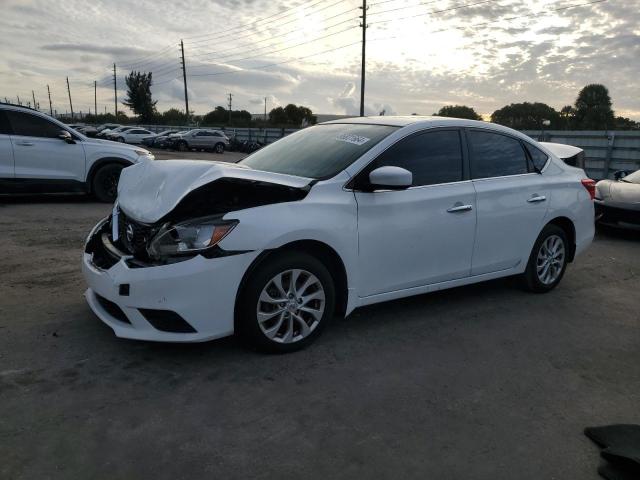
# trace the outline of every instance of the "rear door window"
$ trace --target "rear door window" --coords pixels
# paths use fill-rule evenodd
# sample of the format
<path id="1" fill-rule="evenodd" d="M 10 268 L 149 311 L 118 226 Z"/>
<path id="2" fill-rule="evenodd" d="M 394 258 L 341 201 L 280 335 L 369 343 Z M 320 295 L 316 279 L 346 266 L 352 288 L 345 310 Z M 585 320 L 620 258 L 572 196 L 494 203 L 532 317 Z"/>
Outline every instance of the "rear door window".
<path id="1" fill-rule="evenodd" d="M 519 140 L 502 134 L 477 130 L 469 130 L 467 135 L 471 159 L 471 168 L 472 178 L 476 179 L 507 176 L 529 173 L 528 161 L 524 150 Z"/>
<path id="2" fill-rule="evenodd" d="M 8 119 L 13 131 L 13 135 L 22 136 L 40 137 L 45 138 L 57 138 L 63 129 L 56 124 L 41 117 L 29 113 L 7 110 L 6 112 Z"/>

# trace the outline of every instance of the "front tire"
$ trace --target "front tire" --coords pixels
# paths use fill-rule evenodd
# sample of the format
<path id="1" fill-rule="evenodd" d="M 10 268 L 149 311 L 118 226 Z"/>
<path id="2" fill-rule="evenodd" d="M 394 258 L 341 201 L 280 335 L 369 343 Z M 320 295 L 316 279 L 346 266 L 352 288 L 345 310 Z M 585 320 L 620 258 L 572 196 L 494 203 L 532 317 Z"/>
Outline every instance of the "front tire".
<path id="1" fill-rule="evenodd" d="M 545 293 L 550 291 L 556 287 L 560 282 L 566 270 L 569 247 L 568 239 L 565 231 L 556 225 L 546 225 L 542 231 L 535 243 L 529 258 L 526 270 L 522 276 L 523 285 L 528 290 L 537 293 Z"/>
<path id="2" fill-rule="evenodd" d="M 118 142 L 123 143 L 125 142 L 125 139 L 122 137 L 118 137 L 117 140 Z"/>
<path id="3" fill-rule="evenodd" d="M 186 142 L 182 141 L 180 142 L 178 142 L 177 147 L 178 150 L 182 152 L 184 152 L 188 150 L 188 146 Z"/>
<path id="4" fill-rule="evenodd" d="M 223 143 L 217 143 L 214 148 L 214 152 L 218 154 L 220 154 L 224 153 L 225 148 Z"/>
<path id="5" fill-rule="evenodd" d="M 94 176 L 92 184 L 92 190 L 98 201 L 108 203 L 113 203 L 117 196 L 117 187 L 119 179 L 123 166 L 118 164 L 108 164 L 99 169 Z"/>
<path id="6" fill-rule="evenodd" d="M 274 353 L 285 353 L 301 349 L 315 340 L 334 314 L 335 306 L 335 288 L 332 276 L 325 266 L 316 258 L 301 252 L 285 252 L 266 259 L 251 275 L 238 298 L 236 309 L 235 327 L 238 334 L 254 346 L 261 350 Z"/>

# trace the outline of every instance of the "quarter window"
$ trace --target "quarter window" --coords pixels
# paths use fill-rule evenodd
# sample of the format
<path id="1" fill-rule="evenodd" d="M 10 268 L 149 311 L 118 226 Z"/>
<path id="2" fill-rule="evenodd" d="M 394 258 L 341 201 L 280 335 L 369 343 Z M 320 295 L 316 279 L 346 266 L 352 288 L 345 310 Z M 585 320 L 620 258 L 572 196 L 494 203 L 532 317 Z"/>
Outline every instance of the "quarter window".
<path id="1" fill-rule="evenodd" d="M 544 167 L 548 159 L 548 155 L 543 152 L 539 149 L 530 144 L 525 142 L 525 148 L 527 149 L 534 167 L 537 171 L 541 171 Z"/>
<path id="2" fill-rule="evenodd" d="M 63 129 L 59 126 L 41 117 L 27 113 L 7 110 L 6 113 L 12 128 L 14 135 L 25 136 L 51 138 L 57 138 Z"/>
<path id="3" fill-rule="evenodd" d="M 473 130 L 468 132 L 469 145 L 472 163 L 471 165 L 472 175 L 474 179 L 515 175 L 528 173 L 527 158 L 519 140 L 503 135 L 490 132 L 478 131 Z"/>
<path id="4" fill-rule="evenodd" d="M 413 176 L 413 186 L 420 186 L 461 181 L 463 177 L 463 160 L 460 136 L 458 130 L 442 130 L 413 135 L 396 143 L 380 155 L 374 162 L 373 168 L 384 166 L 395 166 L 403 168 L 411 172 Z"/>

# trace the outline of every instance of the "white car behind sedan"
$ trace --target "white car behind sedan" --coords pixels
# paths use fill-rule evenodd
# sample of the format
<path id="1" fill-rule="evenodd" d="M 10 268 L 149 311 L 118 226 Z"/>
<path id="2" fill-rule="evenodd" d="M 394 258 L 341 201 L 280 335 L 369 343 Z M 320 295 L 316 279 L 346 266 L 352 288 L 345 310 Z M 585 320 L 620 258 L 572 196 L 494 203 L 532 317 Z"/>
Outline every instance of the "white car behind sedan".
<path id="1" fill-rule="evenodd" d="M 140 128 L 133 128 L 128 130 L 121 132 L 114 136 L 113 135 L 113 139 L 122 143 L 135 144 L 141 144 L 143 139 L 147 138 L 154 135 L 154 133 L 148 130 Z"/>
<path id="2" fill-rule="evenodd" d="M 237 164 L 190 161 L 145 162 L 123 170 L 113 214 L 100 222 L 89 235 L 83 260 L 83 271 L 89 287 L 85 295 L 91 308 L 119 337 L 159 341 L 186 342 L 203 341 L 238 333 L 263 349 L 282 352 L 298 349 L 314 340 L 333 315 L 346 315 L 360 306 L 517 274 L 528 291 L 547 292 L 559 285 L 568 264 L 590 245 L 594 234 L 594 184 L 582 170 L 563 163 L 553 152 L 515 130 L 484 122 L 433 117 L 382 117 L 339 120 L 304 129 L 259 150 Z"/>

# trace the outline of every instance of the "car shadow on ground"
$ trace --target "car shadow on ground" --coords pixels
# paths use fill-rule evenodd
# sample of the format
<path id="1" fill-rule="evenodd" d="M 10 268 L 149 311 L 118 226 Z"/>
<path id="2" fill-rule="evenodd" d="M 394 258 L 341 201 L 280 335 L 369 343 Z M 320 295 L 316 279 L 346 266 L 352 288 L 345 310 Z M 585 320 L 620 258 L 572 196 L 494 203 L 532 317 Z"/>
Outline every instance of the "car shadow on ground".
<path id="1" fill-rule="evenodd" d="M 640 241 L 640 229 L 638 230 L 619 228 L 601 225 L 597 225 L 596 230 L 596 236 L 601 238 L 618 239 L 636 241 Z"/>

